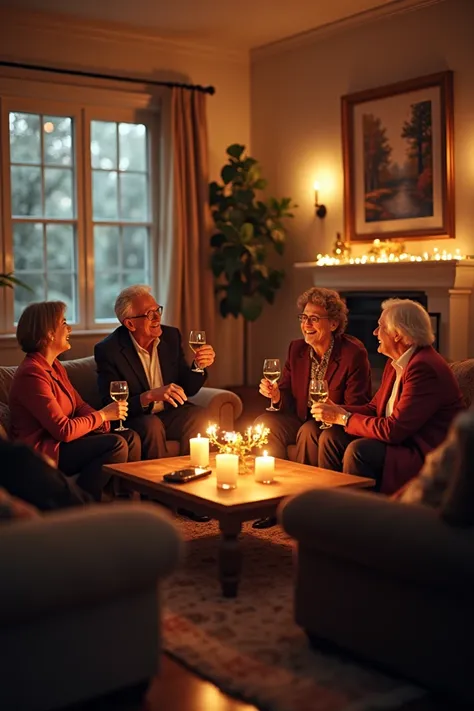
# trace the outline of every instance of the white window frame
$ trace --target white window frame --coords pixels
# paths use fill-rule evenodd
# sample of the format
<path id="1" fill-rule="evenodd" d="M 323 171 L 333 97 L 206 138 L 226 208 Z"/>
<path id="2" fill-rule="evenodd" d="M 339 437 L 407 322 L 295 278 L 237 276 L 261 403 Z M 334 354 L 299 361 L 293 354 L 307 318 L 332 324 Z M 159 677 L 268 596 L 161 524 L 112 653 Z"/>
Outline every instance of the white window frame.
<path id="1" fill-rule="evenodd" d="M 91 172 L 90 165 L 90 121 L 97 120 L 146 124 L 149 138 L 150 191 L 151 195 L 150 263 L 151 285 L 156 287 L 156 245 L 158 236 L 159 182 L 160 114 L 163 94 L 160 87 L 149 88 L 144 84 L 135 84 L 114 80 L 107 80 L 79 77 L 74 75 L 60 76 L 47 72 L 1 68 L 0 73 L 0 163 L 1 179 L 0 202 L 0 273 L 13 272 L 13 251 L 11 223 L 9 111 L 17 111 L 53 115 L 67 115 L 73 117 L 75 124 L 76 140 L 74 145 L 76 185 L 77 255 L 77 290 L 78 306 L 77 321 L 72 328 L 77 333 L 102 333 L 112 331 L 117 326 L 117 321 L 99 322 L 94 321 L 94 269 Z M 15 331 L 13 320 L 13 291 L 3 287 L 0 291 L 0 336 L 13 335 Z M 78 149 L 82 142 L 83 150 Z"/>

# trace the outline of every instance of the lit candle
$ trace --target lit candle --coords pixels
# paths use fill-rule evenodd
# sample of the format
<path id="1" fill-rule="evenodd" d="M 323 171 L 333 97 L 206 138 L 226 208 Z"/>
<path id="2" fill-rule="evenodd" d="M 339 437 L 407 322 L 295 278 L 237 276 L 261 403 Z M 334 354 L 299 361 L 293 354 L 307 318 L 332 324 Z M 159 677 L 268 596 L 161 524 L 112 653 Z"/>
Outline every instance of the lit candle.
<path id="1" fill-rule="evenodd" d="M 319 190 L 320 186 L 319 181 L 315 181 L 313 186 L 314 190 L 314 194 L 315 206 L 319 206 Z"/>
<path id="2" fill-rule="evenodd" d="M 255 480 L 256 482 L 268 484 L 273 482 L 274 471 L 275 467 L 275 457 L 267 455 L 267 451 L 264 451 L 264 455 L 255 458 Z"/>
<path id="3" fill-rule="evenodd" d="M 228 490 L 236 488 L 239 468 L 239 457 L 235 454 L 222 453 L 216 455 L 216 468 L 217 488 L 219 489 Z"/>
<path id="4" fill-rule="evenodd" d="M 191 466 L 196 467 L 207 467 L 209 463 L 209 439 L 198 434 L 196 438 L 190 438 L 190 452 Z"/>

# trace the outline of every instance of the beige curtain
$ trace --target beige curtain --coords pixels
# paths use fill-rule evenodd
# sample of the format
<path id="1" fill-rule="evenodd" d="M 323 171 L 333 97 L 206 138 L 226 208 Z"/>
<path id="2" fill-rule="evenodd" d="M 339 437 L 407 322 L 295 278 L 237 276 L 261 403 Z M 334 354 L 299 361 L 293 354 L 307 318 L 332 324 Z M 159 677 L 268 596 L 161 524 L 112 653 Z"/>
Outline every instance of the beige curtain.
<path id="1" fill-rule="evenodd" d="M 160 231 L 158 244 L 157 285 L 158 300 L 164 304 L 163 322 L 181 329 L 185 350 L 190 329 L 206 330 L 207 343 L 215 344 L 215 312 L 212 274 L 209 267 L 210 247 L 210 215 L 208 205 L 208 146 L 206 112 L 206 97 L 205 93 L 174 87 L 169 100 L 163 107 L 162 120 Z"/>

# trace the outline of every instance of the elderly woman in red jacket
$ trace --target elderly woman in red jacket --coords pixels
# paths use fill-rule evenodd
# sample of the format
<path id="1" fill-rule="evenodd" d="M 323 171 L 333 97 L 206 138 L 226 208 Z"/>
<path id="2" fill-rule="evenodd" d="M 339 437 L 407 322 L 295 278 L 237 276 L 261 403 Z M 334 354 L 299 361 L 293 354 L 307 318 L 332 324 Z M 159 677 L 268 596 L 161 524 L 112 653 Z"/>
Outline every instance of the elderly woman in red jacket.
<path id="1" fill-rule="evenodd" d="M 9 396 L 11 415 L 12 439 L 24 442 L 56 466 L 67 476 L 78 475 L 77 484 L 97 500 L 101 499 L 102 491 L 110 476 L 102 472 L 103 464 L 140 460 L 140 442 L 137 434 L 132 430 L 125 431 L 123 437 L 110 431 L 110 421 L 125 419 L 127 414 L 127 402 L 112 403 L 97 411 L 86 403 L 72 385 L 63 366 L 57 359 L 60 354 L 70 349 L 69 337 L 71 330 L 65 319 L 65 304 L 58 301 L 29 304 L 20 317 L 17 329 L 17 339 L 26 356 L 15 372 Z"/>

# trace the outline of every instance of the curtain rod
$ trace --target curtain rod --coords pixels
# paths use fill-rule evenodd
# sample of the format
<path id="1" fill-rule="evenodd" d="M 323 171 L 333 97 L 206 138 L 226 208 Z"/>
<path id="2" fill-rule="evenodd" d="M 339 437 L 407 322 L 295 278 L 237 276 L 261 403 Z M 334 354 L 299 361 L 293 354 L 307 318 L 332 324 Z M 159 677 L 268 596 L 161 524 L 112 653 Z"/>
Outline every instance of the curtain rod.
<path id="1" fill-rule="evenodd" d="M 158 81 L 146 79 L 141 79 L 133 77 L 124 77 L 78 70 L 73 70 L 35 65 L 9 61 L 0 61 L 0 66 L 25 69 L 37 71 L 45 71 L 63 75 L 68 75 L 79 76 L 98 79 L 112 80 L 169 87 L 169 88 L 178 87 L 211 95 L 215 94 L 215 87 L 189 84 L 177 82 L 165 81 Z"/>

